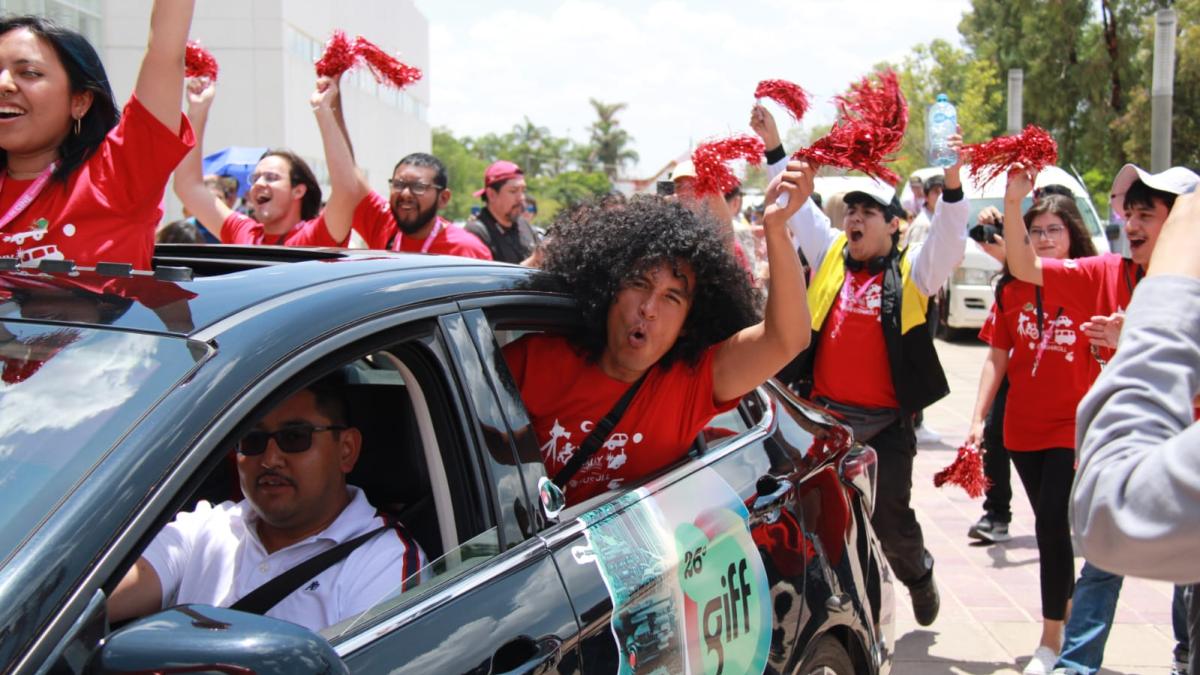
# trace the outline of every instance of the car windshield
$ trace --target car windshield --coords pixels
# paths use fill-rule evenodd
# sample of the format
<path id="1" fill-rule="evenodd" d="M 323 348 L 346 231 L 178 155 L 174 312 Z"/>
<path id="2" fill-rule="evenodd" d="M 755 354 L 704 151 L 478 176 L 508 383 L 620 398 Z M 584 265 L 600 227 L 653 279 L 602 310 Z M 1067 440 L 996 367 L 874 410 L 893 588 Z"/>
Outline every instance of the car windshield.
<path id="1" fill-rule="evenodd" d="M 1075 201 L 1090 237 L 1099 237 L 1102 233 L 1097 217 L 1089 201 L 1085 198 L 1076 196 Z M 978 215 L 985 208 L 991 206 L 1003 212 L 1003 198 L 971 198 L 970 203 L 970 214 L 967 227 L 972 227 L 978 223 Z M 1022 212 L 1028 211 L 1032 206 L 1032 197 L 1026 197 L 1022 203 Z"/>
<path id="2" fill-rule="evenodd" d="M 88 328 L 0 321 L 0 505 L 5 515 L 0 523 L 0 562 L 9 558 L 110 449 L 148 409 L 196 366 L 198 351 L 193 351 L 185 339 Z"/>

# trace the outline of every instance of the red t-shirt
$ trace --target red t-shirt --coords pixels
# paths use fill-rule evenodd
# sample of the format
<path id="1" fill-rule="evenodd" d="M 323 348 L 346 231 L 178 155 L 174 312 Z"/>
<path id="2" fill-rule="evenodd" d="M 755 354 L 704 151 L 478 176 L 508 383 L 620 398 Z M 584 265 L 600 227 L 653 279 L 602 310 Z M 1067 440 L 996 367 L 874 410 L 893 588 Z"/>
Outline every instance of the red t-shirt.
<path id="1" fill-rule="evenodd" d="M 221 243 L 247 245 L 273 245 L 329 247 L 344 247 L 349 237 L 339 242 L 333 239 L 327 228 L 323 210 L 315 219 L 298 221 L 288 232 L 281 235 L 268 235 L 264 232 L 263 225 L 246 215 L 238 212 L 232 212 L 224 221 L 221 231 Z"/>
<path id="2" fill-rule="evenodd" d="M 666 467 L 685 456 L 689 447 L 713 416 L 736 407 L 737 400 L 717 404 L 713 399 L 713 361 L 720 344 L 707 350 L 695 368 L 678 362 L 667 369 L 653 367 L 605 444 L 580 469 L 566 487 L 568 503 L 576 503 Z M 515 378 L 541 446 L 542 459 L 551 478 L 559 473 L 599 421 L 610 411 L 630 385 L 607 376 L 597 364 L 590 363 L 561 336 L 531 335 L 505 346 L 503 352 L 509 368 Z"/>
<path id="3" fill-rule="evenodd" d="M 402 233 L 397 226 L 389 202 L 382 196 L 372 190 L 356 209 L 353 218 L 353 227 L 364 239 L 371 249 L 388 249 L 391 242 L 390 249 L 396 251 L 452 255 L 487 260 L 493 260 L 491 252 L 481 240 L 464 229 L 438 216 L 440 227 L 436 226 L 437 234 L 425 250 L 428 237 L 419 239 Z"/>
<path id="4" fill-rule="evenodd" d="M 842 290 L 825 319 L 820 335 L 814 367 L 814 397 L 820 396 L 842 404 L 864 408 L 899 408 L 881 323 L 882 273 L 873 274 L 867 270 L 847 271 Z"/>
<path id="5" fill-rule="evenodd" d="M 1116 254 L 1108 254 L 1072 259 L 1043 259 L 1043 288 L 1059 297 L 1090 304 L 1091 313 L 1088 318 L 1095 315 L 1110 315 L 1128 308 L 1133 292 L 1143 273 L 1135 263 Z M 1113 350 L 1100 348 L 1101 357 L 1108 361 L 1113 357 Z"/>
<path id="6" fill-rule="evenodd" d="M 178 134 L 165 126 L 134 97 L 130 98 L 116 127 L 112 129 L 93 154 L 63 182 L 52 178 L 30 204 L 0 231 L 0 256 L 20 258 L 23 263 L 35 265 L 42 259 L 71 259 L 81 266 L 93 266 L 98 262 L 124 262 L 140 269 L 150 269 L 155 230 L 162 217 L 161 201 L 170 173 L 196 142 L 187 118 L 181 114 Z M 0 189 L 0 214 L 5 214 L 35 181 L 6 179 Z"/>
<path id="7" fill-rule="evenodd" d="M 1101 370 L 1091 354 L 1088 340 L 1078 327 L 1092 316 L 1094 298 L 1064 301 L 1063 297 L 1043 288 L 1042 313 L 1042 330 L 1038 331 L 1038 318 L 1035 286 L 1015 280 L 1005 286 L 1000 300 L 1001 310 L 995 304 L 978 337 L 993 347 L 1010 352 L 1007 373 L 1010 386 L 1004 420 L 1004 445 L 1012 451 L 1027 451 L 1061 447 L 1074 449 L 1076 407 Z"/>

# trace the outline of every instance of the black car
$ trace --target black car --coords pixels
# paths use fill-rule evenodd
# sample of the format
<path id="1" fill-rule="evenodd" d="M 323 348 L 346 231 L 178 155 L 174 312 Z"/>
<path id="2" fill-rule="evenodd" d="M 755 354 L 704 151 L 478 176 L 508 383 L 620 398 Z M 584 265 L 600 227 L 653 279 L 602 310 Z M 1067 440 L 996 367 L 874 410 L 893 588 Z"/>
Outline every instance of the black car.
<path id="1" fill-rule="evenodd" d="M 0 524 L 0 672 L 446 673 L 779 672 L 887 673 L 891 667 L 892 578 L 869 522 L 875 475 L 874 450 L 853 442 L 847 429 L 772 381 L 743 397 L 739 407 L 714 419 L 684 460 L 663 472 L 565 509 L 541 462 L 538 442 L 499 349 L 523 333 L 567 331 L 577 319 L 569 298 L 527 290 L 533 270 L 458 258 L 309 249 L 161 246 L 151 275 L 114 264 L 79 270 L 66 261 L 46 261 L 38 271 L 0 263 L 0 488 L 6 516 Z M 375 505 L 404 523 L 432 561 L 417 578 L 353 619 L 316 634 L 277 619 L 199 605 L 177 607 L 115 627 L 106 618 L 106 597 L 163 525 L 202 499 L 218 502 L 231 496 L 230 448 L 284 397 L 336 370 L 346 379 L 352 421 L 364 434 L 362 457 L 349 478 Z"/>

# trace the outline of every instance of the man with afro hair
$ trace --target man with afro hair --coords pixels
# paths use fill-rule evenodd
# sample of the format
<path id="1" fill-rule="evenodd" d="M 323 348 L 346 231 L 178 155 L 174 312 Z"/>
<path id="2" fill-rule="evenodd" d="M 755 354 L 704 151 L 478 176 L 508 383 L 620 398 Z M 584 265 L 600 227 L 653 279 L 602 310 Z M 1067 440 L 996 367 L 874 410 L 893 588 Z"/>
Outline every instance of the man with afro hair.
<path id="1" fill-rule="evenodd" d="M 568 336 L 533 335 L 508 345 L 503 351 L 534 425 L 548 474 L 565 486 L 568 503 L 576 503 L 662 469 L 684 457 L 691 444 L 713 416 L 734 407 L 739 399 L 778 371 L 808 345 L 811 329 L 800 262 L 789 235 L 786 220 L 807 200 L 813 189 L 813 169 L 796 161 L 768 187 L 765 226 L 770 274 L 770 294 L 760 318 L 760 300 L 746 271 L 736 262 L 716 220 L 691 212 L 680 203 L 656 197 L 640 197 L 613 208 L 581 208 L 554 228 L 544 247 L 542 268 L 548 273 L 533 284 L 573 295 L 583 316 L 581 326 Z M 607 438 L 626 440 L 603 445 L 568 477 L 562 472 L 598 424 L 633 385 L 639 387 Z M 724 200 L 716 194 L 711 208 L 724 210 Z M 779 195 L 787 195 L 787 207 L 775 204 Z"/>

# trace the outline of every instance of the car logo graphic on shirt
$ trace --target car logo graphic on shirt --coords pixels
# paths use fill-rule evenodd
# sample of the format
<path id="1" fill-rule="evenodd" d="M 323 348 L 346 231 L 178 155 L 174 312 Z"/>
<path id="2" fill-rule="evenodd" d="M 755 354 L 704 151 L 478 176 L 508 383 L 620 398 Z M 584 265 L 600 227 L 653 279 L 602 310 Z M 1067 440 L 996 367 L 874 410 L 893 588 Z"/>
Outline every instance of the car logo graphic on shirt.
<path id="1" fill-rule="evenodd" d="M 35 229 L 42 230 L 47 230 L 49 227 L 49 222 L 45 217 L 36 219 L 33 224 Z"/>

